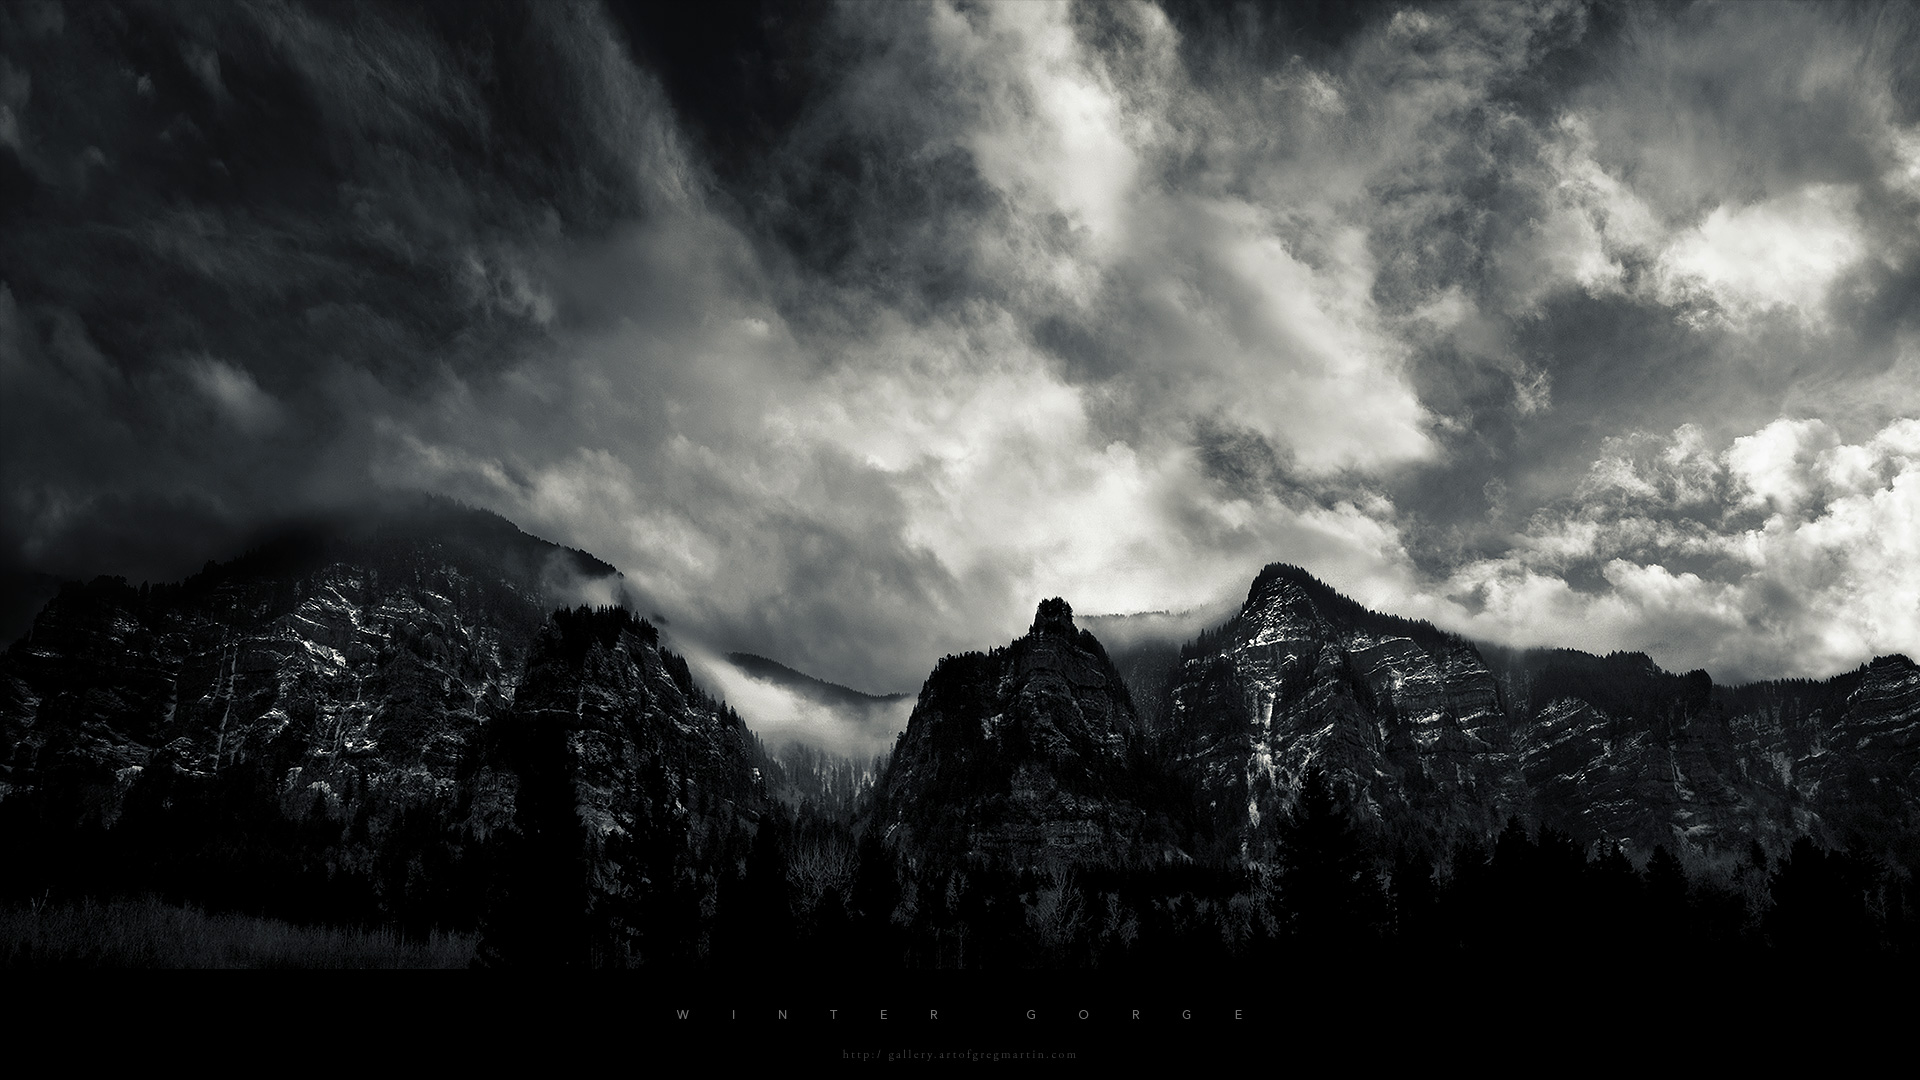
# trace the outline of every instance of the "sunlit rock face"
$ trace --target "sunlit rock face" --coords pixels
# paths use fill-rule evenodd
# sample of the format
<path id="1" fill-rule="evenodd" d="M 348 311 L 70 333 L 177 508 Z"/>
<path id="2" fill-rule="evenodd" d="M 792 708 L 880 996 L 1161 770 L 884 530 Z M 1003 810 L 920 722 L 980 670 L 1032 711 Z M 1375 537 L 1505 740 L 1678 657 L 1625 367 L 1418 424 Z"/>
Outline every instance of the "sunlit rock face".
<path id="1" fill-rule="evenodd" d="M 745 813 L 759 797 L 751 736 L 730 709 L 703 694 L 649 624 L 620 609 L 567 609 L 582 580 L 613 579 L 614 569 L 586 555 L 525 535 L 494 515 L 433 502 L 361 521 L 302 530 L 177 585 L 135 588 L 115 578 L 67 586 L 0 663 L 0 805 L 31 806 L 35 828 L 113 826 L 144 813 L 163 840 L 197 850 L 217 841 L 187 833 L 218 830 L 183 808 L 246 801 L 245 817 L 285 824 L 273 857 L 318 880 L 351 880 L 387 916 L 430 903 L 432 921 L 473 921 L 486 901 L 490 848 L 527 842 L 531 812 L 597 898 L 634 895 L 648 868 L 632 852 L 651 844 L 654 862 Z M 527 790 L 547 800 L 529 811 Z"/>
<path id="2" fill-rule="evenodd" d="M 1510 815 L 1553 826 L 1589 843 L 1623 842 L 1642 851 L 1681 839 L 1730 847 L 1755 839 L 1780 849 L 1805 832 L 1829 843 L 1909 832 L 1920 800 L 1920 673 L 1905 657 L 1886 657 L 1833 680 L 1768 682 L 1737 688 L 1714 687 L 1703 671 L 1683 676 L 1664 672 L 1640 653 L 1598 657 L 1566 650 L 1484 650 L 1431 626 L 1368 611 L 1294 567 L 1275 565 L 1259 575 L 1239 615 L 1186 648 L 1162 700 L 1154 704 L 1161 754 L 1195 794 L 1204 827 L 1192 843 L 1220 858 L 1270 855 L 1274 830 L 1309 766 L 1320 766 L 1353 793 L 1356 809 L 1399 839 L 1487 835 Z"/>
<path id="3" fill-rule="evenodd" d="M 1738 750 L 1743 781 L 1774 794 L 1776 804 L 1768 807 L 1779 821 L 1803 823 L 1803 831 L 1825 832 L 1837 839 L 1859 838 L 1877 844 L 1913 834 L 1920 821 L 1920 671 L 1906 656 L 1882 656 L 1857 670 L 1823 682 L 1792 680 L 1743 686 L 1726 694 L 1727 736 Z"/>
<path id="4" fill-rule="evenodd" d="M 1190 859 L 1221 865 L 1268 861 L 1309 768 L 1324 768 L 1388 843 L 1445 844 L 1467 836 L 1490 837 L 1512 816 L 1555 828 L 1588 845 L 1624 844 L 1638 853 L 1683 841 L 1741 851 L 1752 839 L 1777 852 L 1805 833 L 1828 845 L 1911 836 L 1920 799 L 1920 670 L 1903 657 L 1885 657 L 1838 679 L 1715 687 L 1705 673 L 1669 674 L 1642 654 L 1484 648 L 1428 625 L 1367 610 L 1296 568 L 1276 565 L 1261 573 L 1237 616 L 1186 646 L 1169 674 L 1146 681 L 1138 705 L 1092 635 L 1075 630 L 1065 601 L 1043 603 L 1028 634 L 1005 648 L 943 659 L 928 680 L 882 784 L 871 821 L 904 851 L 1017 865 L 1052 859 L 1110 863 Z"/>
<path id="5" fill-rule="evenodd" d="M 915 856 L 982 859 L 1019 867 L 1047 860 L 1110 862 L 1157 855 L 1166 835 L 1135 762 L 1142 732 L 1127 688 L 1097 640 L 1075 627 L 1068 603 L 1058 598 L 1041 603 L 1029 633 L 1004 648 L 944 658 L 927 680 L 881 784 L 871 821 L 895 845 Z"/>
<path id="6" fill-rule="evenodd" d="M 1256 580 L 1239 615 L 1186 649 L 1165 699 L 1162 745 L 1176 773 L 1194 788 L 1209 830 L 1199 843 L 1218 858 L 1267 856 L 1274 826 L 1287 811 L 1309 766 L 1319 766 L 1353 791 L 1364 815 L 1409 829 L 1431 824 L 1494 827 L 1502 785 L 1511 781 L 1512 735 L 1502 710 L 1500 683 L 1470 644 L 1429 626 L 1370 613 L 1292 567 L 1271 567 Z"/>
<path id="7" fill-rule="evenodd" d="M 30 788 L 52 774 L 93 790 L 86 810 L 110 822 L 132 780 L 160 756 L 172 770 L 207 778 L 238 766 L 271 762 L 282 801 L 290 812 L 349 813 L 366 799 L 410 803 L 450 796 L 458 764 L 481 728 L 512 701 L 530 647 L 556 597 L 541 583 L 548 563 L 612 573 L 583 555 L 525 536 L 489 514 L 458 519 L 404 520 L 369 529 L 285 538 L 178 585 L 135 588 L 115 578 L 68 586 L 37 618 L 33 631 L 6 654 L 6 780 L 9 790 Z"/>

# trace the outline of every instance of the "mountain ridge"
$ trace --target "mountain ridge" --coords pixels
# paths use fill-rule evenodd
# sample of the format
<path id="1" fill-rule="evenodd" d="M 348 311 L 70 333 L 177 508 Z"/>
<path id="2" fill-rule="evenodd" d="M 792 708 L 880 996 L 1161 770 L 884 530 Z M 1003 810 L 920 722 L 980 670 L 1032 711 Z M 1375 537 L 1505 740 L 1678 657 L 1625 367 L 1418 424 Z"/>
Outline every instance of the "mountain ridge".
<path id="1" fill-rule="evenodd" d="M 174 585 L 132 587 L 118 578 L 68 584 L 0 660 L 0 841 L 22 880 L 95 881 L 108 890 L 159 890 L 185 899 L 415 926 L 445 925 L 482 931 L 482 951 L 504 962 L 625 963 L 670 947 L 639 932 L 649 905 L 681 903 L 715 887 L 705 851 L 765 812 L 764 750 L 732 710 L 697 687 L 684 659 L 663 648 L 655 627 L 622 608 L 576 605 L 581 583 L 618 583 L 607 563 L 526 534 L 496 515 L 431 499 L 287 534 Z M 576 900 L 602 914 L 553 941 L 525 929 Z"/>
<path id="2" fill-rule="evenodd" d="M 1462 836 L 1492 837 L 1513 817 L 1552 826 L 1593 848 L 1623 845 L 1640 856 L 1665 843 L 1761 844 L 1779 852 L 1803 834 L 1837 845 L 1862 836 L 1908 848 L 1920 798 L 1920 672 L 1903 656 L 1881 657 L 1828 680 L 1774 680 L 1721 688 L 1703 671 L 1668 673 L 1644 653 L 1488 647 L 1433 624 L 1370 610 L 1295 565 L 1275 562 L 1256 576 L 1238 613 L 1182 645 L 1167 675 L 1132 668 L 1122 676 L 1090 632 L 1075 646 L 1127 686 L 1135 718 L 1128 747 L 1099 766 L 1135 756 L 1130 782 L 1177 794 L 1139 819 L 1191 822 L 1185 835 L 1159 837 L 1161 851 L 1219 864 L 1267 861 L 1309 769 L 1320 768 L 1351 792 L 1359 817 L 1403 842 L 1438 851 Z M 990 761 L 999 750 L 965 736 L 975 726 L 994 733 L 1008 708 L 1007 655 L 1070 606 L 1054 599 L 1043 604 L 1027 637 L 993 651 L 946 656 L 930 674 L 882 787 L 896 820 L 902 803 L 954 804 L 977 815 L 1029 761 L 1003 760 L 969 792 L 944 779 L 914 787 L 913 770 L 930 768 L 928 747 L 946 739 Z M 1010 846 L 998 839 L 981 846 L 949 829 L 943 843 L 949 856 Z M 1060 841 L 1053 855 L 1079 857 L 1080 841 Z M 1100 849 L 1098 858 L 1122 859 L 1120 844 Z M 1828 755 L 1837 745 L 1850 748 L 1844 764 Z"/>
<path id="3" fill-rule="evenodd" d="M 1435 826 L 1488 834 L 1510 815 L 1552 824 L 1588 842 L 1627 843 L 1641 851 L 1682 837 L 1759 840 L 1777 850 L 1808 830 L 1836 843 L 1847 833 L 1882 828 L 1847 811 L 1847 797 L 1821 799 L 1855 786 L 1833 776 L 1805 735 L 1738 706 L 1745 699 L 1783 692 L 1778 682 L 1719 689 L 1705 672 L 1667 673 L 1643 653 L 1619 652 L 1603 657 L 1568 649 L 1507 651 L 1491 664 L 1481 645 L 1423 622 L 1371 612 L 1294 566 L 1274 564 L 1257 577 L 1241 614 L 1183 651 L 1183 678 L 1168 692 L 1175 710 L 1188 695 L 1186 731 L 1205 731 L 1233 718 L 1245 725 L 1236 735 L 1250 762 L 1245 791 L 1255 821 L 1264 797 L 1277 812 L 1307 765 L 1322 760 L 1353 787 L 1368 815 L 1401 833 Z M 1903 658 L 1883 658 L 1798 692 L 1822 700 L 1818 722 L 1839 734 L 1861 724 L 1898 727 L 1900 762 L 1917 756 L 1903 717 L 1871 719 L 1834 707 L 1856 681 L 1903 682 L 1912 665 Z M 1230 657 L 1240 702 L 1220 700 L 1224 677 L 1205 666 Z M 1782 755 L 1788 759 L 1787 778 L 1770 784 Z M 1275 718 L 1292 709 L 1291 730 Z M 1217 774 L 1201 786 L 1226 783 Z"/>
<path id="4" fill-rule="evenodd" d="M 877 694 L 862 691 L 813 676 L 767 657 L 747 652 L 732 652 L 725 654 L 726 660 L 750 676 L 768 681 L 803 694 L 824 704 L 861 706 L 890 704 L 908 699 L 914 695 L 904 692 Z"/>
<path id="5" fill-rule="evenodd" d="M 1831 678 L 1716 686 L 1705 672 L 1667 673 L 1644 654 L 1487 648 L 1423 622 L 1371 611 L 1290 563 L 1263 569 L 1237 613 L 1170 651 L 1150 642 L 1116 658 L 1058 596 L 1040 602 L 1027 632 L 1003 646 L 942 657 L 922 685 L 890 757 L 871 766 L 794 747 L 770 756 L 744 716 L 702 689 L 653 624 L 622 607 L 573 603 L 583 591 L 619 596 L 606 563 L 536 538 L 483 511 L 432 504 L 420 515 L 280 539 L 175 584 L 69 583 L 0 659 L 0 852 L 13 889 L 50 886 L 84 895 L 144 892 L 307 919 L 474 931 L 483 962 L 511 965 L 740 964 L 811 935 L 827 957 L 857 920 L 867 946 L 934 966 L 1021 962 L 1019 951 L 966 936 L 1018 916 L 1059 961 L 1071 940 L 1124 956 L 1151 922 L 1160 941 L 1202 942 L 1217 932 L 1181 896 L 1285 911 L 1304 818 L 1339 816 L 1374 849 L 1436 860 L 1529 842 L 1525 821 L 1546 849 L 1657 866 L 1662 849 L 1754 867 L 1811 843 L 1920 866 L 1920 667 L 1894 654 Z M 902 700 L 860 694 L 758 658 L 790 690 L 875 706 Z M 1102 882 L 1098 934 L 1074 881 Z"/>

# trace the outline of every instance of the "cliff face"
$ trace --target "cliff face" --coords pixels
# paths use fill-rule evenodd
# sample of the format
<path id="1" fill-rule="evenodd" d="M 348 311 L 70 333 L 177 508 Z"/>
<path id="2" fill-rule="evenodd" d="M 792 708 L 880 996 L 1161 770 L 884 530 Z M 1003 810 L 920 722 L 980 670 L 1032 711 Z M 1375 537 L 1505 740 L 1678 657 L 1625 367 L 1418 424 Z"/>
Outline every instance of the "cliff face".
<path id="1" fill-rule="evenodd" d="M 455 781 L 455 767 L 482 726 L 512 700 L 528 650 L 544 618 L 545 597 L 516 583 L 445 559 L 438 545 L 422 542 L 383 547 L 377 559 L 344 552 L 278 559 L 284 552 L 213 568 L 179 586 L 137 589 L 111 578 L 65 588 L 3 661 L 8 698 L 0 704 L 7 740 L 3 779 L 9 796 L 57 781 L 84 793 L 78 812 L 112 825 L 129 787 L 158 759 L 169 769 L 204 779 L 255 761 L 286 765 L 282 795 L 290 810 L 347 813 L 367 799 L 413 802 L 448 796 Z"/>
<path id="2" fill-rule="evenodd" d="M 757 746 L 738 716 L 695 686 L 683 661 L 659 648 L 655 628 L 622 609 L 557 611 L 534 645 L 511 709 L 484 732 L 478 767 L 460 790 L 451 834 L 482 851 L 491 871 L 488 946 L 504 960 L 625 965 L 672 956 L 699 919 L 681 917 L 710 883 L 698 855 L 714 847 L 739 822 L 757 819 L 766 794 L 755 762 Z"/>
<path id="3" fill-rule="evenodd" d="M 407 513 L 294 534 L 179 585 L 135 588 L 112 578 L 66 587 L 0 662 L 0 807 L 17 857 L 59 860 L 53 838 L 80 835 L 119 867 L 123 887 L 196 889 L 198 879 L 253 878 L 244 888 L 318 894 L 401 922 L 483 922 L 513 870 L 506 853 L 538 833 L 599 901 L 645 893 L 648 867 L 667 867 L 718 821 L 749 813 L 757 798 L 751 737 L 730 710 L 702 694 L 650 625 L 619 610 L 553 612 L 580 579 L 613 579 L 611 566 L 523 534 L 490 514 L 430 503 Z M 259 838 L 255 849 L 233 852 L 235 831 Z"/>
<path id="4" fill-rule="evenodd" d="M 1137 757 L 1141 733 L 1128 690 L 1093 635 L 1077 630 L 1065 600 L 1042 602 L 1029 633 L 1006 647 L 945 658 L 928 678 L 880 785 L 873 821 L 890 842 L 912 853 L 980 857 L 1022 866 L 1043 858 L 1115 862 L 1149 853 L 1159 833 L 1149 792 L 1139 782 Z"/>
<path id="5" fill-rule="evenodd" d="M 1778 853 L 1803 834 L 1833 846 L 1860 837 L 1884 845 L 1912 835 L 1920 794 L 1920 671 L 1904 657 L 1887 657 L 1834 680 L 1716 688 L 1705 673 L 1668 674 L 1641 654 L 1592 655 L 1566 650 L 1485 650 L 1435 627 L 1366 610 L 1296 568 L 1274 565 L 1258 576 L 1237 616 L 1185 647 L 1171 673 L 1139 683 L 1151 699 L 1140 712 L 1097 640 L 1074 628 L 1064 600 L 1043 604 L 1028 635 L 1002 649 L 945 658 L 928 679 L 881 785 L 873 820 L 901 849 L 1026 867 L 1047 858 L 1111 864 L 1189 857 L 1217 865 L 1268 861 L 1309 769 L 1319 768 L 1354 796 L 1354 809 L 1393 839 L 1429 844 L 1497 833 L 1511 816 L 1551 826 L 1586 844 L 1622 844 L 1641 852 L 1680 840 L 1743 849 L 1751 839 Z"/>
<path id="6" fill-rule="evenodd" d="M 1501 706 L 1501 686 L 1469 644 L 1423 625 L 1376 615 L 1339 599 L 1301 574 L 1271 568 L 1255 582 L 1243 610 L 1222 629 L 1189 646 L 1167 692 L 1162 746 L 1174 769 L 1198 794 L 1207 828 L 1196 844 L 1218 858 L 1266 856 L 1274 823 L 1289 809 L 1309 766 L 1319 766 L 1355 792 L 1363 813 L 1392 821 L 1435 820 L 1475 828 L 1495 828 L 1502 785 L 1512 782 L 1507 770 L 1488 766 L 1513 757 L 1513 735 Z"/>
<path id="7" fill-rule="evenodd" d="M 1584 841 L 1623 841 L 1642 850 L 1679 837 L 1725 845 L 1758 839 L 1779 851 L 1802 833 L 1836 843 L 1855 833 L 1901 833 L 1912 826 L 1920 737 L 1920 675 L 1905 657 L 1882 657 L 1861 670 L 1823 683 L 1765 683 L 1731 690 L 1714 687 L 1704 673 L 1670 675 L 1638 653 L 1599 657 L 1563 650 L 1489 651 L 1429 626 L 1365 610 L 1293 567 L 1274 566 L 1257 578 L 1239 616 L 1186 649 L 1164 699 L 1163 751 L 1199 800 L 1207 827 L 1199 843 L 1220 856 L 1262 857 L 1271 850 L 1271 824 L 1291 803 L 1307 768 L 1317 764 L 1355 793 L 1359 811 L 1399 835 L 1491 834 L 1510 814 L 1551 825 Z"/>
<path id="8" fill-rule="evenodd" d="M 12 882 L 58 882 L 77 892 L 153 891 L 325 920 L 478 927 L 488 958 L 545 963 L 678 962 L 699 954 L 725 881 L 737 878 L 775 766 L 732 710 L 703 693 L 650 624 L 619 608 L 566 607 L 582 580 L 614 585 L 612 567 L 525 535 L 494 516 L 431 503 L 424 509 L 290 536 L 177 585 L 135 588 L 113 578 L 67 586 L 0 661 L 0 860 Z M 1753 839 L 1777 854 L 1799 837 L 1911 852 L 1920 812 L 1920 668 L 1890 656 L 1833 679 L 1716 687 L 1704 673 L 1670 674 L 1642 655 L 1483 648 L 1430 626 L 1366 610 L 1293 567 L 1263 571 L 1236 617 L 1181 649 L 1179 662 L 1134 690 L 1062 599 L 1042 603 L 1027 634 L 992 652 L 946 657 L 927 679 L 862 819 L 907 865 L 1142 866 L 1189 858 L 1225 867 L 1270 862 L 1309 769 L 1322 768 L 1389 839 L 1435 842 L 1493 834 L 1514 814 L 1590 843 L 1646 849 L 1681 838 L 1742 850 Z"/>

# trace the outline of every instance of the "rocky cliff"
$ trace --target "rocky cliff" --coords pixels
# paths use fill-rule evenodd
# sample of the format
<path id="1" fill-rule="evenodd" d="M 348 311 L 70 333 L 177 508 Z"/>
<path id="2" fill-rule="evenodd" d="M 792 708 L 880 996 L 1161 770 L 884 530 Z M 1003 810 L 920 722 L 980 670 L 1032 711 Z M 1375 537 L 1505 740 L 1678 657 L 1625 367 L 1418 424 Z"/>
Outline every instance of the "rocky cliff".
<path id="1" fill-rule="evenodd" d="M 492 515 L 432 500 L 300 528 L 177 585 L 134 587 L 114 578 L 66 586 L 0 662 L 0 835 L 23 878 L 78 881 L 77 887 L 147 889 L 325 917 L 463 925 L 514 920 L 514 885 L 531 865 L 561 866 L 584 911 L 637 902 L 688 872 L 691 844 L 743 817 L 764 797 L 753 770 L 758 746 L 731 710 L 702 694 L 650 625 L 620 609 L 569 609 L 571 600 L 618 583 L 611 566 L 528 535 Z M 592 949 L 637 949 L 634 939 L 602 934 Z M 590 945 L 573 940 L 553 959 L 576 960 Z"/>
<path id="2" fill-rule="evenodd" d="M 1361 607 L 1293 566 L 1268 567 L 1235 617 L 1178 649 L 1178 661 L 1157 674 L 1133 665 L 1133 686 L 1061 598 L 1042 602 L 1026 635 L 1000 649 L 944 658 L 929 676 L 865 808 L 853 807 L 854 771 L 834 783 L 848 812 L 755 833 L 783 774 L 732 709 L 703 693 L 651 624 L 623 609 L 576 604 L 619 585 L 611 566 L 526 535 L 495 516 L 433 501 L 296 530 L 177 585 L 135 587 L 113 578 L 66 586 L 0 661 L 0 859 L 10 891 L 55 887 L 77 894 L 148 891 L 302 918 L 478 928 L 486 959 L 550 964 L 700 963 L 730 909 L 737 959 L 761 908 L 777 911 L 792 877 L 819 879 L 809 897 L 849 897 L 873 919 L 924 918 L 936 952 L 994 867 L 1006 889 L 1060 889 L 1069 865 L 1148 870 L 1200 863 L 1246 885 L 1274 865 L 1309 771 L 1328 774 L 1376 836 L 1430 852 L 1493 836 L 1511 816 L 1555 829 L 1596 852 L 1687 842 L 1745 853 L 1752 841 L 1777 858 L 1800 836 L 1920 862 L 1920 669 L 1895 655 L 1832 679 L 1716 687 L 1704 672 L 1665 673 L 1643 655 L 1499 649 Z M 857 809 L 861 878 L 851 877 Z M 911 884 L 916 901 L 881 902 Z"/>
<path id="3" fill-rule="evenodd" d="M 1096 639 L 1075 627 L 1069 605 L 1058 597 L 1041 603 L 1029 633 L 1005 647 L 944 658 L 928 678 L 880 784 L 871 827 L 881 829 L 889 842 L 912 854 L 968 856 L 1021 866 L 1045 859 L 1115 862 L 1152 856 L 1167 832 L 1153 789 L 1140 770 L 1141 729 L 1128 689 Z"/>
<path id="4" fill-rule="evenodd" d="M 1092 635 L 1075 629 L 1064 600 L 1043 603 L 1029 634 L 1006 648 L 945 658 L 929 677 L 883 781 L 874 820 L 902 848 L 1023 865 L 1050 858 L 1110 863 L 1177 857 L 1223 866 L 1268 862 L 1309 769 L 1319 768 L 1352 796 L 1354 810 L 1389 841 L 1437 851 L 1464 837 L 1491 838 L 1511 817 L 1551 827 L 1597 850 L 1619 845 L 1639 854 L 1680 842 L 1744 852 L 1751 841 L 1778 854 L 1803 835 L 1833 847 L 1860 840 L 1883 851 L 1912 847 L 1920 798 L 1920 672 L 1906 657 L 1884 657 L 1837 679 L 1716 687 L 1705 672 L 1668 673 L 1637 652 L 1598 656 L 1567 650 L 1484 647 L 1426 624 L 1367 610 L 1295 567 L 1275 564 L 1259 575 L 1236 616 L 1182 648 L 1173 670 L 1125 681 Z"/>
<path id="5" fill-rule="evenodd" d="M 1204 826 L 1194 844 L 1219 856 L 1264 857 L 1272 845 L 1271 823 L 1290 806 L 1307 768 L 1318 765 L 1354 793 L 1358 812 L 1403 839 L 1490 835 L 1510 815 L 1549 825 L 1588 843 L 1623 842 L 1642 851 L 1680 839 L 1732 847 L 1754 839 L 1779 852 L 1804 833 L 1826 842 L 1911 835 L 1920 771 L 1920 674 L 1906 657 L 1885 657 L 1835 680 L 1715 687 L 1705 673 L 1667 674 L 1640 653 L 1599 657 L 1567 650 L 1487 650 L 1432 626 L 1368 611 L 1294 567 L 1275 565 L 1258 576 L 1239 615 L 1187 647 L 1155 708 L 1161 749 L 1200 802 Z"/>

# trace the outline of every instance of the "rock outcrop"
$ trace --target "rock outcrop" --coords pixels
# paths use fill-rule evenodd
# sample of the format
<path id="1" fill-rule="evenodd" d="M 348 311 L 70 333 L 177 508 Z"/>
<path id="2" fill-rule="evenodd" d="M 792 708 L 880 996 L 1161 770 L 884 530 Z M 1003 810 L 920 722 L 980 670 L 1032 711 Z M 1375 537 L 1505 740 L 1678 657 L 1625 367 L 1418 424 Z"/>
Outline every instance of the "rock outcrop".
<path id="1" fill-rule="evenodd" d="M 573 607 L 572 600 L 619 585 L 612 566 L 527 535 L 494 515 L 431 501 L 296 531 L 177 585 L 134 587 L 114 578 L 66 586 L 0 662 L 0 841 L 43 877 L 87 873 L 86 887 L 151 890 L 325 917 L 468 926 L 515 922 L 529 872 L 560 875 L 582 937 L 540 945 L 549 961 L 616 960 L 641 948 L 630 909 L 689 882 L 693 846 L 755 815 L 765 796 L 754 767 L 761 749 L 733 711 L 702 693 L 650 624 L 619 608 Z"/>
<path id="2" fill-rule="evenodd" d="M 1151 791 L 1140 783 L 1138 754 L 1141 732 L 1128 689 L 1094 636 L 1075 627 L 1069 605 L 1059 598 L 1041 602 L 1029 633 L 1004 648 L 944 658 L 928 678 L 880 784 L 872 821 L 894 845 L 914 855 L 979 858 L 1020 867 L 1042 860 L 1114 862 L 1148 855 L 1159 832 Z"/>
<path id="3" fill-rule="evenodd" d="M 1832 845 L 1857 836 L 1910 835 L 1920 797 L 1920 674 L 1906 657 L 1884 657 L 1836 679 L 1715 687 L 1705 673 L 1668 674 L 1639 653 L 1594 656 L 1567 650 L 1486 650 L 1430 625 L 1368 611 L 1294 567 L 1275 565 L 1258 576 L 1239 615 L 1188 647 L 1157 708 L 1160 750 L 1199 801 L 1204 828 L 1193 843 L 1220 858 L 1262 858 L 1271 851 L 1271 823 L 1289 808 L 1307 769 L 1317 765 L 1352 792 L 1360 814 L 1402 839 L 1490 836 L 1511 815 L 1552 826 L 1587 843 L 1621 843 L 1642 851 L 1679 839 L 1738 847 L 1753 839 L 1778 852 L 1806 833 Z"/>

